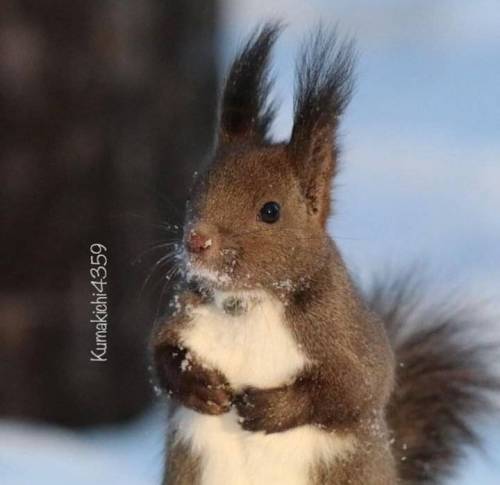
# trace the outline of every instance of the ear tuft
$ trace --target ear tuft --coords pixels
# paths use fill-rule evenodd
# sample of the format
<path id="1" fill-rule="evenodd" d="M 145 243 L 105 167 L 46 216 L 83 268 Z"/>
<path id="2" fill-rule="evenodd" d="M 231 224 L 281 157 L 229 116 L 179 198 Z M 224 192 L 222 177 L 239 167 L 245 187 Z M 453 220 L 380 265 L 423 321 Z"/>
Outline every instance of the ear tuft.
<path id="1" fill-rule="evenodd" d="M 315 131 L 327 128 L 333 133 L 340 117 L 349 103 L 354 88 L 354 45 L 352 41 L 346 41 L 340 42 L 336 32 L 325 33 L 324 29 L 320 26 L 317 33 L 304 45 L 296 67 L 296 87 L 294 105 L 294 123 L 292 141 L 297 144 L 305 137 Z"/>
<path id="2" fill-rule="evenodd" d="M 223 91 L 220 116 L 220 126 L 219 139 L 223 144 L 244 137 L 258 143 L 266 143 L 269 138 L 269 129 L 275 115 L 276 108 L 274 103 L 269 101 L 269 97 L 273 84 L 270 74 L 269 62 L 272 48 L 282 29 L 280 22 L 271 22 L 263 25 L 255 30 L 232 63 Z"/>
<path id="3" fill-rule="evenodd" d="M 319 215 L 321 221 L 325 223 L 329 213 L 331 180 L 337 169 L 337 148 L 336 137 L 339 120 L 350 100 L 354 87 L 353 77 L 355 53 L 353 41 L 339 41 L 335 31 L 327 33 L 320 27 L 317 33 L 305 43 L 296 67 L 296 81 L 294 105 L 294 122 L 291 139 L 288 148 L 290 158 L 296 169 L 304 194 L 310 205 L 311 212 Z"/>

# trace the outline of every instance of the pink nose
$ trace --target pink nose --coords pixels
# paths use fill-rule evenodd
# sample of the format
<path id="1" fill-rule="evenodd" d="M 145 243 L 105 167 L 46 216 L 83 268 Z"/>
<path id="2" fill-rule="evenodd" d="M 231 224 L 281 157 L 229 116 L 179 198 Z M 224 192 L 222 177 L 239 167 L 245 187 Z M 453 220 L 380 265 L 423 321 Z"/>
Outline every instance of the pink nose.
<path id="1" fill-rule="evenodd" d="M 212 241 L 210 237 L 200 232 L 195 231 L 191 231 L 186 241 L 186 245 L 188 250 L 193 253 L 200 253 L 205 251 L 209 249 L 212 245 Z"/>

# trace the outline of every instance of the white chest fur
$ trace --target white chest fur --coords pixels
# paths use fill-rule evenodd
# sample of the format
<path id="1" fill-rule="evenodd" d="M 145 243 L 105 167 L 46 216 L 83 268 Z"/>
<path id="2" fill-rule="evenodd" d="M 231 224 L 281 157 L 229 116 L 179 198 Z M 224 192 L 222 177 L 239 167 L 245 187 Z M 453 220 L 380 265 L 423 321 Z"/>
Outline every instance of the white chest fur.
<path id="1" fill-rule="evenodd" d="M 237 316 L 228 314 L 223 310 L 224 302 L 235 295 L 216 294 L 215 304 L 197 307 L 192 310 L 192 322 L 181 334 L 181 342 L 203 362 L 223 372 L 235 390 L 245 386 L 254 386 L 260 388 L 266 388 L 283 385 L 292 378 L 306 364 L 306 359 L 284 322 L 284 309 L 281 303 L 262 292 L 249 292 L 241 299 L 247 310 Z"/>
<path id="2" fill-rule="evenodd" d="M 178 429 L 177 438 L 190 444 L 192 450 L 202 458 L 202 485 L 307 485 L 311 465 L 320 460 L 329 461 L 349 451 L 353 445 L 351 438 L 342 438 L 312 426 L 303 426 L 285 432 L 268 435 L 244 431 L 238 423 L 235 411 L 219 416 L 204 415 L 181 407 L 174 417 L 174 427 Z M 249 386 L 268 388 L 283 385 L 291 381 L 306 364 L 307 360 L 284 322 L 284 309 L 280 302 L 261 292 L 254 292 L 243 296 L 248 310 L 237 316 L 227 314 L 223 309 L 227 295 L 217 295 L 214 304 L 192 309 L 192 321 L 181 334 L 182 343 L 201 361 L 222 371 L 236 390 Z"/>

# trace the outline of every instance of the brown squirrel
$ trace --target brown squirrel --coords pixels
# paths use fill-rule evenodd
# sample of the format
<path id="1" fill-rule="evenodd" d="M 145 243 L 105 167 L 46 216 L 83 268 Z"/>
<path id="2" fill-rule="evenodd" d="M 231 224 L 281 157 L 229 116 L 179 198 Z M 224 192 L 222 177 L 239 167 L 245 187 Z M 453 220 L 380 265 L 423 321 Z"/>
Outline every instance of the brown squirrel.
<path id="1" fill-rule="evenodd" d="M 495 385 L 483 362 L 482 347 L 458 338 L 465 316 L 436 315 L 421 317 L 425 325 L 408 328 L 404 302 L 412 297 L 402 283 L 396 292 L 377 290 L 367 302 L 359 294 L 326 227 L 330 209 L 331 182 L 337 170 L 339 151 L 336 133 L 353 88 L 353 48 L 351 42 L 340 42 L 335 34 L 321 31 L 306 44 L 297 67 L 293 130 L 289 142 L 272 143 L 268 132 L 276 108 L 268 99 L 272 83 L 269 74 L 270 51 L 281 30 L 278 24 L 268 23 L 255 31 L 233 62 L 222 95 L 217 145 L 206 171 L 196 179 L 186 219 L 179 261 L 185 271 L 172 313 L 158 321 L 151 345 L 158 382 L 173 399 L 165 481 L 168 485 L 350 485 L 433 484 L 449 473 L 464 443 L 472 440 L 471 417 L 484 409 L 483 391 Z"/>

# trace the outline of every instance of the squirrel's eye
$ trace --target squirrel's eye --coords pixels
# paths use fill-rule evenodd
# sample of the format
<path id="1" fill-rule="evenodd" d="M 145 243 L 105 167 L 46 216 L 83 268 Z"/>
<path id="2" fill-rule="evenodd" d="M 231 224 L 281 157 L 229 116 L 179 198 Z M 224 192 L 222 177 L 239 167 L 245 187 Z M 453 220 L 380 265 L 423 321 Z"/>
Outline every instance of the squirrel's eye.
<path id="1" fill-rule="evenodd" d="M 260 211 L 260 220 L 266 223 L 274 223 L 279 219 L 280 215 L 280 206 L 277 202 L 268 202 L 263 205 Z"/>

